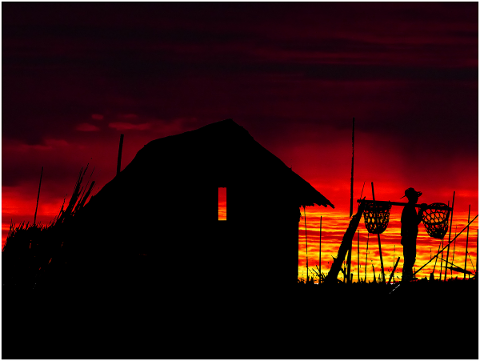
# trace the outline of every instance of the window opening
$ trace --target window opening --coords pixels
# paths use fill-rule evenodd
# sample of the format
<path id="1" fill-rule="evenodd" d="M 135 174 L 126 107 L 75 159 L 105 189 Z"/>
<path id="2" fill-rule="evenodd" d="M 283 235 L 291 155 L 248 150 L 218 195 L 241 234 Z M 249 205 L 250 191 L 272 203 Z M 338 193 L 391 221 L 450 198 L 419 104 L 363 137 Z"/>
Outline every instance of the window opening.
<path id="1" fill-rule="evenodd" d="M 226 221 L 227 219 L 227 191 L 226 187 L 219 187 L 218 190 L 218 220 L 221 221 Z"/>

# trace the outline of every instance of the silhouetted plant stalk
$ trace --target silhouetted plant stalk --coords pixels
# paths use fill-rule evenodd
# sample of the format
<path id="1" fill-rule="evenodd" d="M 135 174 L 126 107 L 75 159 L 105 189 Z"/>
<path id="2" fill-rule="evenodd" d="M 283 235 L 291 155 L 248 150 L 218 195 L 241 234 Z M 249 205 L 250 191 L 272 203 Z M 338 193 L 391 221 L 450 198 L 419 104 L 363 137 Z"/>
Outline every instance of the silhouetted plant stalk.
<path id="1" fill-rule="evenodd" d="M 318 281 L 320 285 L 324 280 L 325 278 L 325 276 L 321 271 L 321 270 L 318 265 L 315 265 L 316 269 L 314 268 L 311 269 L 312 272 L 318 277 L 319 281 Z"/>
<path id="2" fill-rule="evenodd" d="M 467 262 L 468 246 L 469 228 L 469 226 L 467 227 L 466 244 L 465 257 L 464 268 L 465 272 L 467 269 Z M 467 222 L 469 225 L 470 220 L 470 204 L 469 206 L 469 210 Z M 464 274 L 464 280 L 466 277 L 466 271 Z M 478 248 L 478 243 L 477 246 Z"/>
<path id="3" fill-rule="evenodd" d="M 453 242 L 454 246 L 452 260 L 452 266 L 454 263 L 455 255 L 456 241 Z M 455 240 L 457 237 L 457 226 L 456 224 L 455 231 Z M 453 277 L 452 272 L 453 274 L 453 270 L 451 269 L 450 268 L 451 272 L 451 278 Z"/>
<path id="4" fill-rule="evenodd" d="M 443 273 L 442 274 L 443 266 L 443 252 L 442 250 L 442 254 L 440 268 L 439 280 L 441 281 Z M 443 250 L 443 239 L 441 243 L 441 247 Z"/>
<path id="5" fill-rule="evenodd" d="M 353 242 L 350 247 L 350 249 L 348 253 L 347 262 L 347 281 L 350 285 L 351 283 L 351 275 L 352 277 L 351 270 L 351 258 L 353 247 Z"/>
<path id="6" fill-rule="evenodd" d="M 471 263 L 474 270 L 475 275 L 476 273 L 476 269 L 471 258 L 470 253 L 468 253 L 469 258 Z"/>
<path id="7" fill-rule="evenodd" d="M 353 118 L 352 129 L 352 157 L 351 176 L 351 183 L 350 202 L 350 211 L 349 215 L 351 219 L 353 212 L 353 194 L 354 174 L 354 132 L 355 122 L 355 118 Z"/>
<path id="8" fill-rule="evenodd" d="M 439 256 L 439 254 L 453 242 L 461 235 L 466 228 L 478 218 L 478 213 L 477 216 L 476 216 L 467 224 L 453 240 L 449 241 L 447 245 L 439 252 L 434 256 L 434 258 Z M 417 273 L 427 265 L 434 259 L 432 258 L 420 268 L 414 272 L 413 276 L 414 275 Z M 448 268 L 446 267 L 445 267 L 446 269 Z"/>
<path id="9" fill-rule="evenodd" d="M 448 261 L 449 257 L 450 243 L 452 226 L 453 218 L 454 207 L 455 195 L 455 190 L 453 193 L 452 208 L 452 210 L 450 216 L 449 238 L 449 242 L 447 246 L 447 254 L 446 261 Z M 444 281 L 446 281 L 448 269 L 446 265 L 445 267 L 445 274 Z"/>
<path id="10" fill-rule="evenodd" d="M 309 280 L 308 267 L 308 247 L 307 232 L 306 215 L 306 209 L 304 205 L 304 212 L 305 230 L 306 248 L 306 260 L 307 278 L 307 284 Z"/>
<path id="11" fill-rule="evenodd" d="M 39 185 L 37 197 L 36 207 L 34 216 L 34 220 L 33 224 L 36 224 L 36 220 L 37 212 L 38 208 L 39 200 L 40 193 L 42 180 L 43 174 L 43 167 L 42 165 L 41 172 L 41 173 Z"/>
<path id="12" fill-rule="evenodd" d="M 400 259 L 400 257 L 398 257 L 396 262 L 394 266 L 390 276 L 389 279 L 388 283 L 390 283 L 394 274 L 396 268 Z"/>
<path id="13" fill-rule="evenodd" d="M 63 210 L 63 204 L 61 210 L 59 214 L 56 219 L 55 224 L 64 223 L 66 219 L 67 219 L 75 215 L 79 210 L 83 208 L 87 200 L 90 195 L 95 183 L 94 181 L 89 185 L 87 180 L 87 184 L 83 187 L 82 186 L 83 179 L 88 168 L 88 163 L 86 168 L 80 170 L 79 176 L 75 185 L 73 192 L 66 210 Z"/>
<path id="14" fill-rule="evenodd" d="M 322 259 L 321 255 L 321 251 L 322 233 L 322 217 L 321 215 L 320 222 L 320 227 L 319 244 L 319 272 L 321 275 L 321 259 Z M 319 285 L 320 283 L 320 278 L 319 280 Z"/>
<path id="15" fill-rule="evenodd" d="M 359 283 L 360 281 L 360 276 L 359 278 L 360 270 L 360 260 L 359 262 L 360 256 L 359 239 L 360 233 L 361 232 L 357 231 L 357 236 L 358 234 L 357 241 L 357 278 Z"/>
<path id="16" fill-rule="evenodd" d="M 9 233 L 7 237 L 2 255 L 3 271 L 3 284 L 9 286 L 13 286 L 30 288 L 39 280 L 40 276 L 44 271 L 62 261 L 55 261 L 62 258 L 60 251 L 65 240 L 62 236 L 60 230 L 65 222 L 79 212 L 84 206 L 92 191 L 95 181 L 82 187 L 83 179 L 89 165 L 84 169 L 82 168 L 74 188 L 74 191 L 69 202 L 66 210 L 64 211 L 65 199 L 58 215 L 47 225 L 37 224 L 35 219 L 34 224 L 22 222 L 15 226 L 11 220 Z"/>
<path id="17" fill-rule="evenodd" d="M 385 276 L 383 262 L 382 252 L 381 245 L 380 235 L 381 234 L 377 233 L 379 248 L 379 252 L 381 264 L 381 269 L 382 281 L 385 282 Z M 371 182 L 372 190 L 372 196 L 374 207 L 375 218 L 378 219 L 377 209 L 375 200 L 374 191 L 374 186 L 373 182 Z"/>
<path id="18" fill-rule="evenodd" d="M 367 282 L 367 262 L 368 248 L 369 238 L 369 234 L 367 231 L 367 241 L 366 250 L 366 254 L 365 259 L 366 257 L 365 268 L 365 282 Z"/>
<path id="19" fill-rule="evenodd" d="M 431 274 L 432 274 L 432 277 L 430 277 L 434 279 L 434 274 L 438 258 L 438 256 L 435 260 L 435 262 L 433 270 Z M 440 243 L 437 251 L 437 253 L 438 253 L 440 249 L 441 245 Z"/>

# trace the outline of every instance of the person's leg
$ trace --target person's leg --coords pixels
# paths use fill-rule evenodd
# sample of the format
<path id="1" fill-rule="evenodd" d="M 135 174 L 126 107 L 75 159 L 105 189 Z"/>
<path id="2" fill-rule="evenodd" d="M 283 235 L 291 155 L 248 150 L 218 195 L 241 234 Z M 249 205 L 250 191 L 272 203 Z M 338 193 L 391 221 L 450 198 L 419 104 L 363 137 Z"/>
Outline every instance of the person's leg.
<path id="1" fill-rule="evenodd" d="M 403 247 L 404 261 L 402 276 L 402 280 L 407 281 L 411 280 L 413 276 L 413 272 L 412 269 L 414 265 L 416 256 L 416 248 L 415 246 L 405 245 L 404 243 Z"/>

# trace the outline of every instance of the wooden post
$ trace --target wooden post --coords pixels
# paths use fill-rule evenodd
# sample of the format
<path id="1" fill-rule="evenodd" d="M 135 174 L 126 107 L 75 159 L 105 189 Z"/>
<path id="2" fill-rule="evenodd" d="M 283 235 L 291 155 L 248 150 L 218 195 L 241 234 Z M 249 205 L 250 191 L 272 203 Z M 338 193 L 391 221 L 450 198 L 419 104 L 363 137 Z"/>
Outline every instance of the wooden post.
<path id="1" fill-rule="evenodd" d="M 452 208 L 450 222 L 449 237 L 449 241 L 447 251 L 447 255 L 446 260 L 448 263 L 449 255 L 450 244 L 452 225 L 454 208 L 455 192 L 455 191 L 453 193 Z M 448 269 L 449 268 L 445 267 L 445 272 L 444 281 L 446 281 Z"/>
<path id="2" fill-rule="evenodd" d="M 367 277 L 367 273 L 368 263 L 367 259 L 368 251 L 369 238 L 369 234 L 367 231 L 367 237 L 366 254 L 365 271 L 365 282 L 366 284 Z"/>
<path id="3" fill-rule="evenodd" d="M 320 228 L 319 245 L 319 283 L 320 285 L 321 271 L 321 247 L 322 229 L 322 217 L 321 215 L 320 224 Z"/>
<path id="4" fill-rule="evenodd" d="M 353 248 L 353 244 L 351 242 L 350 247 L 350 248 L 348 252 L 347 263 L 347 281 L 349 285 L 351 282 L 351 257 Z"/>
<path id="5" fill-rule="evenodd" d="M 440 269 L 439 280 L 441 281 L 443 273 L 443 255 L 442 253 L 441 262 Z M 442 251 L 443 249 L 443 241 L 442 239 L 441 245 Z"/>
<path id="6" fill-rule="evenodd" d="M 307 232 L 306 215 L 306 209 L 304 205 L 304 213 L 305 229 L 306 247 L 306 260 L 307 278 L 307 285 L 309 280 L 308 267 L 308 251 L 307 246 L 308 248 Z"/>
<path id="7" fill-rule="evenodd" d="M 469 227 L 467 228 L 466 243 L 465 259 L 464 270 L 466 271 L 467 269 L 467 263 L 468 245 Z M 468 224 L 470 220 L 470 204 L 469 206 L 468 221 L 467 220 Z M 464 279 L 466 278 L 466 273 L 465 271 L 463 280 Z M 478 245 L 477 246 L 478 248 Z"/>
<path id="8" fill-rule="evenodd" d="M 41 173 L 39 185 L 37 197 L 36 207 L 34 216 L 34 220 L 33 225 L 36 225 L 36 219 L 38 207 L 39 202 L 39 198 L 41 186 L 43 173 L 43 167 L 42 165 L 41 172 Z"/>
<path id="9" fill-rule="evenodd" d="M 442 279 L 443 271 L 443 252 L 442 250 L 442 254 L 440 268 L 439 281 L 443 280 Z M 443 240 L 442 238 L 441 244 L 441 248 L 444 249 L 443 246 Z M 449 202 L 448 200 L 448 207 L 450 203 Z M 448 216 L 450 215 L 448 212 Z"/>
<path id="10" fill-rule="evenodd" d="M 354 132 L 355 118 L 353 118 L 352 133 L 352 157 L 351 176 L 351 189 L 350 196 L 351 194 L 350 203 L 350 218 L 352 217 L 353 211 L 353 193 L 354 173 Z"/>
<path id="11" fill-rule="evenodd" d="M 456 239 L 453 243 L 454 247 L 453 245 L 453 253 L 452 260 L 452 264 L 454 263 L 455 255 L 456 243 Z M 457 226 L 456 224 L 455 233 L 455 240 L 457 237 Z M 453 276 L 453 271 L 450 267 L 451 273 L 451 279 Z"/>
<path id="12" fill-rule="evenodd" d="M 358 209 L 357 214 L 353 216 L 345 233 L 342 239 L 342 242 L 339 248 L 337 256 L 332 263 L 330 270 L 325 279 L 325 283 L 337 283 L 337 277 L 345 258 L 346 254 L 351 247 L 354 235 L 355 235 L 357 228 L 365 207 L 365 203 L 361 202 Z"/>
<path id="13" fill-rule="evenodd" d="M 123 142 L 124 134 L 121 134 L 120 138 L 119 147 L 118 155 L 117 166 L 117 176 L 120 174 L 121 168 L 122 150 L 123 146 Z"/>
<path id="14" fill-rule="evenodd" d="M 357 231 L 357 236 L 358 234 L 357 241 L 357 282 L 360 283 L 359 272 L 360 274 L 360 263 L 359 259 L 360 259 L 359 240 L 359 231 Z"/>
<path id="15" fill-rule="evenodd" d="M 382 277 L 382 281 L 385 282 L 385 275 L 384 270 L 382 253 L 381 246 L 380 234 L 377 234 L 378 238 L 379 252 L 381 263 Z M 378 219 L 378 215 L 376 210 L 376 206 L 374 192 L 374 186 L 373 182 L 371 182 L 372 190 L 372 197 L 374 204 L 374 216 L 377 220 Z"/>

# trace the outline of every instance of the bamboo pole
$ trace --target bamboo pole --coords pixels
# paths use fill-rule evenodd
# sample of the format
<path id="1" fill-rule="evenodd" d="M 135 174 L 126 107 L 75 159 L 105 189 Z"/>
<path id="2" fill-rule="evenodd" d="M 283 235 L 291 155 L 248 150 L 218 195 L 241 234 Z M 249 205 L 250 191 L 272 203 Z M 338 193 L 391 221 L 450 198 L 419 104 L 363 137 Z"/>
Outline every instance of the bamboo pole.
<path id="1" fill-rule="evenodd" d="M 360 283 L 359 272 L 360 274 L 360 257 L 359 240 L 359 231 L 357 231 L 357 236 L 358 234 L 357 241 L 357 282 Z"/>
<path id="2" fill-rule="evenodd" d="M 472 265 L 472 269 L 473 268 L 475 273 L 476 273 L 476 269 L 471 258 L 470 254 L 468 254 L 470 261 Z M 476 260 L 477 266 L 478 268 L 478 255 L 477 257 L 477 262 Z"/>
<path id="3" fill-rule="evenodd" d="M 462 234 L 465 229 L 472 223 L 473 223 L 478 216 L 477 214 L 463 229 L 458 234 L 458 235 L 445 246 L 432 258 L 425 264 L 422 267 L 415 271 L 414 275 L 417 273 L 433 260 L 433 258 L 435 258 L 446 248 L 458 237 Z"/>
<path id="4" fill-rule="evenodd" d="M 363 202 L 370 203 L 374 202 L 379 205 L 402 206 L 406 206 L 410 203 L 400 202 L 383 201 L 375 200 L 365 200 L 359 199 L 358 201 L 357 199 L 357 203 Z M 438 206 L 428 205 L 424 208 L 427 209 L 440 209 L 444 210 L 445 209 L 450 211 L 453 209 L 449 207 L 449 202 L 447 206 L 448 207 L 442 206 Z M 419 208 L 421 208 L 422 204 L 415 204 L 414 207 Z"/>
<path id="5" fill-rule="evenodd" d="M 441 258 L 440 270 L 439 279 L 441 281 L 443 273 L 443 258 Z M 441 243 L 442 251 L 443 249 L 443 239 Z"/>
<path id="6" fill-rule="evenodd" d="M 355 118 L 353 118 L 352 131 L 352 156 L 351 175 L 351 179 L 350 206 L 350 218 L 352 217 L 353 211 L 353 193 L 354 173 L 354 134 Z"/>
<path id="7" fill-rule="evenodd" d="M 456 242 L 455 240 L 453 243 L 454 247 L 453 249 L 452 264 L 454 263 L 455 256 Z M 455 239 L 457 235 L 457 226 L 456 224 L 455 231 Z M 453 271 L 451 268 L 451 279 L 453 276 Z"/>
<path id="8" fill-rule="evenodd" d="M 442 250 L 442 255 L 441 260 L 440 268 L 439 281 L 441 281 L 443 273 L 443 252 Z M 443 249 L 443 238 L 441 244 L 442 249 Z M 450 214 L 448 212 L 447 218 Z M 449 205 L 449 200 L 448 202 L 448 207 Z"/>
<path id="9" fill-rule="evenodd" d="M 119 147 L 117 163 L 117 177 L 120 173 L 121 169 L 121 167 L 122 152 L 123 144 L 124 134 L 121 134 L 120 138 Z"/>
<path id="10" fill-rule="evenodd" d="M 367 239 L 366 252 L 365 271 L 365 282 L 366 284 L 367 276 L 367 270 L 368 266 L 367 261 L 368 263 L 367 258 L 368 252 L 369 236 L 370 233 L 367 232 Z"/>
<path id="11" fill-rule="evenodd" d="M 451 265 L 451 266 L 447 268 L 450 269 L 452 271 L 460 272 L 462 273 L 466 272 L 470 274 L 472 273 L 470 271 L 466 271 L 460 267 L 456 265 L 452 262 L 445 262 Z"/>
<path id="12" fill-rule="evenodd" d="M 378 233 L 377 233 L 379 249 L 380 261 L 381 259 L 382 282 L 385 282 L 385 275 L 384 270 L 382 253 L 381 246 L 380 234 Z M 374 192 L 374 186 L 373 182 L 371 182 L 372 190 L 372 195 L 374 206 L 374 215 L 377 220 L 378 220 L 378 215 L 376 210 L 376 206 Z"/>
<path id="13" fill-rule="evenodd" d="M 464 269 L 466 272 L 467 268 L 467 262 L 468 246 L 469 228 L 468 226 L 467 230 L 466 241 L 465 259 Z M 470 221 L 470 208 L 471 206 L 469 204 L 469 210 L 467 223 L 468 222 Z M 466 273 L 465 271 L 463 280 L 464 279 L 466 278 Z M 478 243 L 477 246 L 478 248 Z"/>
<path id="14" fill-rule="evenodd" d="M 36 223 L 36 219 L 38 207 L 39 201 L 40 192 L 42 180 L 43 174 L 43 167 L 42 165 L 41 172 L 41 173 L 39 185 L 37 197 L 36 207 L 34 215 L 34 220 L 33 224 L 35 227 Z"/>
<path id="15" fill-rule="evenodd" d="M 351 256 L 353 248 L 353 244 L 351 242 L 350 244 L 350 248 L 348 252 L 347 263 L 347 281 L 349 285 L 351 282 Z"/>
<path id="16" fill-rule="evenodd" d="M 321 247 L 322 229 L 322 217 L 321 215 L 320 224 L 320 229 L 319 246 L 319 273 L 320 271 L 319 278 L 319 283 L 320 285 L 321 268 Z"/>
<path id="17" fill-rule="evenodd" d="M 306 248 L 306 259 L 307 277 L 307 284 L 309 279 L 308 268 L 308 251 L 307 247 L 308 247 L 307 233 L 306 216 L 306 209 L 304 205 L 304 212 L 305 230 Z"/>
<path id="18" fill-rule="evenodd" d="M 434 275 L 434 274 L 436 266 L 438 260 L 438 256 L 435 261 L 434 268 L 432 272 L 433 277 Z M 440 243 L 437 251 L 438 252 L 439 252 L 441 244 Z M 432 258 L 431 256 L 430 258 Z"/>
<path id="19" fill-rule="evenodd" d="M 450 242 L 451 236 L 452 225 L 453 217 L 454 204 L 455 196 L 455 190 L 453 193 L 452 208 L 450 222 L 449 237 L 449 241 L 447 250 L 447 254 L 446 261 L 448 261 L 449 257 Z M 446 281 L 448 269 L 446 268 L 445 267 L 445 272 L 444 281 Z"/>

